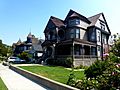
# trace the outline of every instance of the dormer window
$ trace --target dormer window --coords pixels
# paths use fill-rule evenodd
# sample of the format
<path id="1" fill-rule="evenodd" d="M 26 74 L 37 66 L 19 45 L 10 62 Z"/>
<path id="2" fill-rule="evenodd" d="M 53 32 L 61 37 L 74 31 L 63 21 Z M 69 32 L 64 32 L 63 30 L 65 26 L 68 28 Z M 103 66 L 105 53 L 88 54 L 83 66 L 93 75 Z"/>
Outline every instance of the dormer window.
<path id="1" fill-rule="evenodd" d="M 100 22 L 101 28 L 103 30 L 105 30 L 105 24 L 102 22 Z"/>
<path id="2" fill-rule="evenodd" d="M 80 19 L 73 19 L 69 20 L 69 25 L 79 25 L 80 23 Z"/>

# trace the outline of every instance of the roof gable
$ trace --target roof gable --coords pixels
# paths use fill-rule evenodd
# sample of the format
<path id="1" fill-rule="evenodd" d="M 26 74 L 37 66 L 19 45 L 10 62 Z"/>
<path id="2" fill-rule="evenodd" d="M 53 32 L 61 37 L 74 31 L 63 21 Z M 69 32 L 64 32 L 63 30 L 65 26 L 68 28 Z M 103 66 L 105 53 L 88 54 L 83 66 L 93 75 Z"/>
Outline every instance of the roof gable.
<path id="1" fill-rule="evenodd" d="M 71 18 L 78 18 L 84 21 L 85 23 L 86 21 L 89 25 L 91 23 L 86 17 L 72 10 L 70 10 L 65 19 L 65 21 L 66 21 Z"/>
<path id="2" fill-rule="evenodd" d="M 110 30 L 108 26 L 107 22 L 103 13 L 100 13 L 98 14 L 88 18 L 91 22 L 90 26 L 95 26 L 100 28 L 100 22 L 103 22 L 105 25 L 105 31 L 109 33 L 110 34 L 111 34 Z"/>
<path id="3" fill-rule="evenodd" d="M 92 21 L 91 22 L 90 26 L 94 26 L 99 18 L 101 14 L 100 12 L 99 14 L 89 17 L 88 16 L 88 20 Z"/>
<path id="4" fill-rule="evenodd" d="M 44 34 L 49 28 L 60 27 L 65 26 L 64 21 L 58 18 L 51 16 L 46 27 L 44 31 Z"/>

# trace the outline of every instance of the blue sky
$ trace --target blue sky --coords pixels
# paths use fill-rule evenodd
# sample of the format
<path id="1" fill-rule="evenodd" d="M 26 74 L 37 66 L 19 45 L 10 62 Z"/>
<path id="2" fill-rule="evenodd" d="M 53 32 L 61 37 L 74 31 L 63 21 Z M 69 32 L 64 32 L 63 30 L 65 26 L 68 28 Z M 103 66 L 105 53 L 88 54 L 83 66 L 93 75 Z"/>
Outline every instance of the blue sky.
<path id="1" fill-rule="evenodd" d="M 44 36 L 43 32 L 48 21 L 50 17 L 51 16 L 55 16 L 59 18 L 64 19 L 69 11 L 71 9 L 72 9 L 85 16 L 88 17 L 92 16 L 101 12 L 103 12 L 106 18 L 108 24 L 112 33 L 119 33 L 119 29 L 120 23 L 119 24 L 120 9 L 119 11 L 120 5 L 120 0 L 0 0 L 0 39 L 2 39 L 3 43 L 10 45 L 12 45 L 12 43 L 17 42 L 20 37 L 22 41 L 26 40 L 26 37 L 31 30 L 32 35 L 33 33 L 36 37 L 41 38 L 39 37 L 44 38 Z"/>

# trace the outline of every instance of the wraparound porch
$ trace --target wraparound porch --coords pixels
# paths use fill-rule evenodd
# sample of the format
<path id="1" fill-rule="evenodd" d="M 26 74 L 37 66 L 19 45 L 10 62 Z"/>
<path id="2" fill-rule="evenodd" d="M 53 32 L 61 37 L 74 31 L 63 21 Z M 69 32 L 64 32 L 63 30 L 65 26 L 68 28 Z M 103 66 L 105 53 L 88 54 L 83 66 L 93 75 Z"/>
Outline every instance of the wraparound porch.
<path id="1" fill-rule="evenodd" d="M 74 58 L 73 63 L 74 67 L 81 66 L 79 65 L 89 66 L 93 63 L 95 62 L 95 59 L 96 61 L 98 57 L 94 55 L 74 55 Z M 71 55 L 57 55 L 55 56 L 57 60 L 64 60 L 68 58 L 73 58 L 73 56 Z"/>

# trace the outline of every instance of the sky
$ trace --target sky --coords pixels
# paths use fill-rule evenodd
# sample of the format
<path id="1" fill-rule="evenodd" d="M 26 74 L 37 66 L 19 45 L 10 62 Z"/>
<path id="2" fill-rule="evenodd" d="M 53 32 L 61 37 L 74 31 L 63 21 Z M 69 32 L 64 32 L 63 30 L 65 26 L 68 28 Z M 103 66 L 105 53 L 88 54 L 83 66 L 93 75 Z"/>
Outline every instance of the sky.
<path id="1" fill-rule="evenodd" d="M 120 0 L 0 0 L 0 39 L 2 39 L 3 43 L 6 44 L 11 45 L 19 40 L 19 38 L 23 41 L 25 41 L 27 36 L 29 33 L 30 32 L 36 36 L 37 38 L 41 38 L 44 39 L 44 34 L 43 32 L 50 17 L 50 16 L 54 16 L 64 20 L 70 9 L 71 9 L 87 17 L 89 17 L 99 13 L 103 12 L 107 21 L 109 27 L 112 33 L 112 34 L 117 33 L 119 33 L 119 29 L 120 23 L 119 24 L 120 10 Z"/>

